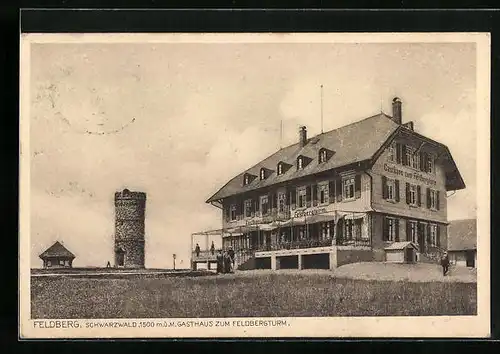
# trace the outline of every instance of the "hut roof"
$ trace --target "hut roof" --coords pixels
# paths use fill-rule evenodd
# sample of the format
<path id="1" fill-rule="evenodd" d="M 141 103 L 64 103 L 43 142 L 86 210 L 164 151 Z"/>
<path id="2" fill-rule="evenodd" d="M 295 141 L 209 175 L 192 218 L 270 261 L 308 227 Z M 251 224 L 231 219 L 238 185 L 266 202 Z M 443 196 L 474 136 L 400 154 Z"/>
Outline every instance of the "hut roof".
<path id="1" fill-rule="evenodd" d="M 414 243 L 413 243 L 409 241 L 406 241 L 402 242 L 395 242 L 390 245 L 389 246 L 384 248 L 386 250 L 401 250 L 405 249 L 409 247 L 413 247 L 413 248 L 417 249 L 417 248 Z"/>
<path id="2" fill-rule="evenodd" d="M 39 256 L 42 259 L 50 257 L 62 257 L 71 258 L 72 260 L 76 256 L 72 253 L 66 248 L 58 241 L 56 241 L 56 242 Z"/>

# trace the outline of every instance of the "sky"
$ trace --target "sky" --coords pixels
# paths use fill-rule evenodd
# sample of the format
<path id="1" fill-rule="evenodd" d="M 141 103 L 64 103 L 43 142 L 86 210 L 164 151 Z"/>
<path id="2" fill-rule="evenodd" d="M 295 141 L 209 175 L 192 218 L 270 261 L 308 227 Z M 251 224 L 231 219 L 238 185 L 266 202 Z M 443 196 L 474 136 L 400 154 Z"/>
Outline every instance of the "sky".
<path id="1" fill-rule="evenodd" d="M 40 43 L 31 45 L 30 112 L 31 180 L 31 267 L 41 267 L 39 254 L 59 239 L 76 257 L 73 266 L 105 266 L 108 260 L 113 263 L 114 193 L 125 188 L 147 193 L 146 220 L 146 267 L 172 267 L 172 254 L 177 254 L 177 267 L 189 268 L 190 235 L 194 232 L 221 228 L 221 210 L 204 202 L 234 176 L 284 146 L 298 142 L 298 126 L 306 125 L 309 137 L 321 132 L 321 102 L 320 85 L 323 85 L 323 129 L 328 131 L 384 111 L 391 115 L 391 99 L 397 95 L 403 102 L 403 122 L 414 121 L 416 131 L 448 146 L 468 188 L 448 197 L 448 220 L 476 217 L 476 49 L 474 43 L 422 43 L 364 44 L 316 43 Z M 466 127 L 467 134 L 457 134 L 453 127 Z M 280 123 L 283 122 L 283 137 L 280 142 Z M 205 239 L 196 239 L 202 247 Z"/>

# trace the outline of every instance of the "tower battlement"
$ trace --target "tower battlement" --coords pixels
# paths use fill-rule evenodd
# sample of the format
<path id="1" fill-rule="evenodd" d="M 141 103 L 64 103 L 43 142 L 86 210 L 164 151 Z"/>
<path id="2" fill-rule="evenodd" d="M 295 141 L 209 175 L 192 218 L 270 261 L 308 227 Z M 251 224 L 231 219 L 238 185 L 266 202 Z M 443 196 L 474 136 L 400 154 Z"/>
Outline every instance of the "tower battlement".
<path id="1" fill-rule="evenodd" d="M 123 189 L 125 190 L 119 192 L 115 192 L 115 201 L 122 200 L 146 200 L 146 193 L 142 192 L 138 192 L 127 190 L 129 189 Z"/>

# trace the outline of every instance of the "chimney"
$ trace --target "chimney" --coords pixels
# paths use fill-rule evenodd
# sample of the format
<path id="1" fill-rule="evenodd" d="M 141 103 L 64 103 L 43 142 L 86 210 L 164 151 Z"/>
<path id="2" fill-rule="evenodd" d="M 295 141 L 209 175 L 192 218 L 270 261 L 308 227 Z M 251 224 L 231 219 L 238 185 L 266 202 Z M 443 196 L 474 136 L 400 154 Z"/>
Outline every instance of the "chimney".
<path id="1" fill-rule="evenodd" d="M 301 126 L 299 130 L 299 138 L 300 146 L 302 147 L 306 145 L 307 141 L 307 131 L 305 126 Z"/>
<path id="2" fill-rule="evenodd" d="M 402 124 L 402 104 L 401 100 L 397 97 L 395 97 L 392 102 L 393 114 L 393 119 L 396 123 L 401 124 Z"/>

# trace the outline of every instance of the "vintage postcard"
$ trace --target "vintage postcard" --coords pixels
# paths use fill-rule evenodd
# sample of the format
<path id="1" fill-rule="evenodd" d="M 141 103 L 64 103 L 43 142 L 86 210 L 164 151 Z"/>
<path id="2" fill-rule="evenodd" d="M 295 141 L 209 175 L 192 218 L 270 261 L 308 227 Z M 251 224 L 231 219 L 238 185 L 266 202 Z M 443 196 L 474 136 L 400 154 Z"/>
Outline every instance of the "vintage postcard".
<path id="1" fill-rule="evenodd" d="M 22 34 L 21 39 L 20 195 L 20 338 L 365 337 L 488 337 L 490 332 L 490 164 L 490 37 L 488 33 L 186 34 Z"/>

